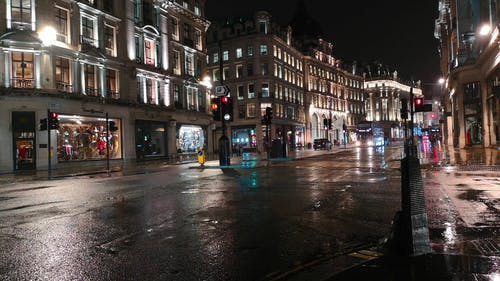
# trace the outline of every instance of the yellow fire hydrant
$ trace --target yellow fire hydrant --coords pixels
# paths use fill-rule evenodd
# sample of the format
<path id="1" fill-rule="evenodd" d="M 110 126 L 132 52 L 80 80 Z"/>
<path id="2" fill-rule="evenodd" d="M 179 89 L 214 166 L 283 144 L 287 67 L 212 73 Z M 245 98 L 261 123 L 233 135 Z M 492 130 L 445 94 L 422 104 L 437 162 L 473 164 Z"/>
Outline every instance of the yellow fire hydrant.
<path id="1" fill-rule="evenodd" d="M 205 153 L 204 149 L 203 148 L 199 148 L 197 153 L 198 163 L 202 165 L 200 166 L 203 166 L 206 160 Z"/>

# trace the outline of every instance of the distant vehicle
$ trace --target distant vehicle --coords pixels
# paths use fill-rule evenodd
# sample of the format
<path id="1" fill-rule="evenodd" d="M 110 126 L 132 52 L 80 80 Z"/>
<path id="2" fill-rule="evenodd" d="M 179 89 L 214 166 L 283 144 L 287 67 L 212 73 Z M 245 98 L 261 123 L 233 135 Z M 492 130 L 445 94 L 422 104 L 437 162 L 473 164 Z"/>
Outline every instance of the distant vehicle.
<path id="1" fill-rule="evenodd" d="M 384 132 L 382 126 L 376 122 L 367 121 L 357 124 L 356 129 L 356 135 L 357 137 L 356 146 L 382 146 L 386 145 L 386 139 L 384 136 Z"/>
<path id="2" fill-rule="evenodd" d="M 331 143 L 328 139 L 324 138 L 320 138 L 322 139 L 314 139 L 313 146 L 314 150 L 321 149 L 330 149 L 331 147 Z"/>

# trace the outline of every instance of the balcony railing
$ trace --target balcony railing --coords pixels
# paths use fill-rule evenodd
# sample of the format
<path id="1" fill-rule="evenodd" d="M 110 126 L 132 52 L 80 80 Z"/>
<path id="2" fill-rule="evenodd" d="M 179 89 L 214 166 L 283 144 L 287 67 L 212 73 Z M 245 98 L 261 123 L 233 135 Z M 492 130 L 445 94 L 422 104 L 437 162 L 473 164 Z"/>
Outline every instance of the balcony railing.
<path id="1" fill-rule="evenodd" d="M 106 92 L 107 97 L 113 99 L 118 99 L 120 98 L 120 94 L 116 91 L 110 90 L 108 89 Z"/>
<path id="2" fill-rule="evenodd" d="M 86 95 L 91 96 L 98 96 L 98 89 L 96 89 L 92 87 L 87 87 L 85 93 L 86 91 Z"/>
<path id="3" fill-rule="evenodd" d="M 11 81 L 12 87 L 15 88 L 34 88 L 34 79 L 20 78 L 12 78 Z"/>
<path id="4" fill-rule="evenodd" d="M 56 89 L 61 92 L 71 93 L 73 91 L 72 86 L 71 84 L 64 82 L 60 81 L 56 81 Z"/>
<path id="5" fill-rule="evenodd" d="M 97 45 L 97 40 L 93 38 L 87 37 L 83 35 L 81 35 L 80 38 L 80 42 L 83 44 L 92 45 L 90 46 L 96 47 Z"/>

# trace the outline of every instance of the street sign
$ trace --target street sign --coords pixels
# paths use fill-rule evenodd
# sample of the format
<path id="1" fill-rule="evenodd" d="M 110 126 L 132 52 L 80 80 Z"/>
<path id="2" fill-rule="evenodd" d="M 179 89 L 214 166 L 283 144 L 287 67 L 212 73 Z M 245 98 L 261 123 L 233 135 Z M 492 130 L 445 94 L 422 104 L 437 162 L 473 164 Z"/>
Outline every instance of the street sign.
<path id="1" fill-rule="evenodd" d="M 216 86 L 215 91 L 215 96 L 219 97 L 222 96 L 227 96 L 230 92 L 230 90 L 228 86 L 226 85 L 222 85 L 224 86 Z"/>

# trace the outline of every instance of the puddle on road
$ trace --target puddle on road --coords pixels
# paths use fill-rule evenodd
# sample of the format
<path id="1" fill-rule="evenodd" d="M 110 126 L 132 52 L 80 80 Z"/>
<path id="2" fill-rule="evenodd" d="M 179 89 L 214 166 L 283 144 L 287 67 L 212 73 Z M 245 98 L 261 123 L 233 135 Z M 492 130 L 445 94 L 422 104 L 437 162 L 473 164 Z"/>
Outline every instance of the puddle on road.
<path id="1" fill-rule="evenodd" d="M 484 190 L 476 190 L 470 189 L 462 193 L 457 196 L 460 199 L 470 201 L 481 201 L 479 200 L 485 197 L 481 195 L 485 194 L 484 193 Z"/>

